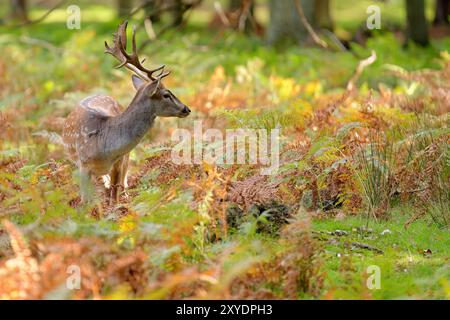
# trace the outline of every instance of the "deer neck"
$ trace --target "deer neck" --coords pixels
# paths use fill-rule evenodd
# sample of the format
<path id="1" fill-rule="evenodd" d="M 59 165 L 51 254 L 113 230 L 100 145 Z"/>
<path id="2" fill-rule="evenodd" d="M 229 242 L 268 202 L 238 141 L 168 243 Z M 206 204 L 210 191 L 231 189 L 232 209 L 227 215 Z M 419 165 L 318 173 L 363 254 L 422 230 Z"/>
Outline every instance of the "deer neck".
<path id="1" fill-rule="evenodd" d="M 128 153 L 137 145 L 152 126 L 156 117 L 154 109 L 152 105 L 148 105 L 149 101 L 148 97 L 143 91 L 138 91 L 127 109 L 121 114 L 111 119 L 111 122 L 109 126 L 109 142 L 107 147 L 109 154 L 118 155 L 122 155 Z"/>

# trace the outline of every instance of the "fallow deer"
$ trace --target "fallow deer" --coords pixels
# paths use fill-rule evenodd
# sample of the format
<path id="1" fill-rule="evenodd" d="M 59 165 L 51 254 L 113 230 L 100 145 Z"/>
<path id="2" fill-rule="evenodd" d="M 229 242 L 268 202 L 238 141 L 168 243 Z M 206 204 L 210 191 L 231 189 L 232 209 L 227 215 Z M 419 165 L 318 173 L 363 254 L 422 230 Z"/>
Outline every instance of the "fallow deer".
<path id="1" fill-rule="evenodd" d="M 127 21 L 118 26 L 117 32 L 113 36 L 113 46 L 109 47 L 105 40 L 105 53 L 110 54 L 120 61 L 119 68 L 124 66 L 133 72 L 132 82 L 137 92 L 126 110 L 122 112 L 118 103 L 111 97 L 103 95 L 90 96 L 82 100 L 66 120 L 63 132 L 63 140 L 69 156 L 78 166 L 80 173 L 80 189 L 81 199 L 83 203 L 89 202 L 93 196 L 92 177 L 101 176 L 109 175 L 110 185 L 109 202 L 118 201 L 120 192 L 125 189 L 128 164 L 129 152 L 137 145 L 152 126 L 156 117 L 174 117 L 185 118 L 191 113 L 190 109 L 179 100 L 171 91 L 165 88 L 161 81 L 170 73 L 164 71 L 164 65 L 152 70 L 144 67 L 141 63 L 137 53 L 134 26 L 132 36 L 132 54 L 127 53 L 126 49 L 127 41 L 126 37 Z"/>

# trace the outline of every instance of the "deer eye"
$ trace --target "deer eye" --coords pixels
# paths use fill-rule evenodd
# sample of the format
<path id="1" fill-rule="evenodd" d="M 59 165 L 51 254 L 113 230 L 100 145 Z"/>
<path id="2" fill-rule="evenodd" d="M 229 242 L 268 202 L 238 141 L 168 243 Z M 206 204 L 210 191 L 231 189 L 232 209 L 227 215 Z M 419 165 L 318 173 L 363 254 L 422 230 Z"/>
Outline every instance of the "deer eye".
<path id="1" fill-rule="evenodd" d="M 164 93 L 163 96 L 164 99 L 170 99 L 171 97 L 169 93 Z"/>

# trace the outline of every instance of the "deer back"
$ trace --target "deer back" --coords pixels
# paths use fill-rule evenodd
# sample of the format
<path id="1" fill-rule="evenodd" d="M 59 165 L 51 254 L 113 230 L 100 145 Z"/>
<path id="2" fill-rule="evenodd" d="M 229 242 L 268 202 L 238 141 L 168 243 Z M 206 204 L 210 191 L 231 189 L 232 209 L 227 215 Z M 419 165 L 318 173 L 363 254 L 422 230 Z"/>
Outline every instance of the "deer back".
<path id="1" fill-rule="evenodd" d="M 113 118 L 121 114 L 121 107 L 114 99 L 108 96 L 100 95 L 84 98 L 68 117 L 65 123 L 65 127 L 63 133 L 63 141 L 70 158 L 76 163 L 85 162 L 89 159 L 102 154 L 102 147 L 97 138 L 104 131 L 109 119 Z"/>

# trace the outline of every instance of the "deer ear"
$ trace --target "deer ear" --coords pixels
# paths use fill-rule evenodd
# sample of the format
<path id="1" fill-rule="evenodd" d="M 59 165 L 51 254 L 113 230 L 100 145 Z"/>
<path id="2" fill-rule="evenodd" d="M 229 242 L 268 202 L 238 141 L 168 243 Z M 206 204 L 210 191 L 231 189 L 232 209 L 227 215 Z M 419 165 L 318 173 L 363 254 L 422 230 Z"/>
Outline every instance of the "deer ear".
<path id="1" fill-rule="evenodd" d="M 132 82 L 135 89 L 138 90 L 141 86 L 145 84 L 146 82 L 137 76 L 136 75 L 132 75 Z"/>

